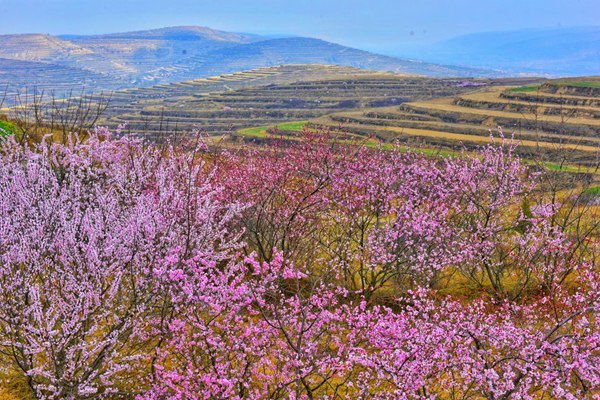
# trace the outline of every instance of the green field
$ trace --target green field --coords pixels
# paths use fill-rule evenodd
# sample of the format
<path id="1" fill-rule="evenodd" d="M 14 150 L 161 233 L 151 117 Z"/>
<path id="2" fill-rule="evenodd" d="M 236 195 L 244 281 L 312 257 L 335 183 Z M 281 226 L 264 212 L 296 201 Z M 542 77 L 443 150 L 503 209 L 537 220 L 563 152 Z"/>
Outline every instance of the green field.
<path id="1" fill-rule="evenodd" d="M 594 186 L 587 189 L 583 192 L 583 195 L 593 197 L 600 197 L 600 185 L 598 186 Z"/>
<path id="2" fill-rule="evenodd" d="M 261 126 L 241 129 L 236 132 L 240 135 L 247 137 L 252 137 L 265 138 L 270 136 L 269 129 L 276 129 L 283 132 L 290 131 L 301 131 L 308 122 L 309 121 L 295 121 L 284 123 L 279 124 L 271 126 Z"/>
<path id="3" fill-rule="evenodd" d="M 525 92 L 534 92 L 538 90 L 540 86 L 538 85 L 534 85 L 530 86 L 525 86 L 517 87 L 509 89 L 507 90 L 510 92 L 524 93 Z"/>
<path id="4" fill-rule="evenodd" d="M 557 171 L 577 173 L 589 173 L 594 174 L 598 171 L 593 167 L 587 167 L 579 165 L 565 164 L 558 164 L 550 162 L 546 162 L 542 164 L 544 168 L 550 171 Z"/>
<path id="5" fill-rule="evenodd" d="M 600 81 L 572 81 L 574 82 L 568 81 L 559 81 L 554 83 L 558 84 L 556 85 L 567 86 L 577 87 L 588 88 L 600 88 Z"/>
<path id="6" fill-rule="evenodd" d="M 336 132 L 352 138 L 339 140 L 345 143 L 358 143 L 369 148 L 379 148 L 385 150 L 396 150 L 402 152 L 411 152 L 423 154 L 431 156 L 440 156 L 444 157 L 460 155 L 460 151 L 445 150 L 433 148 L 407 146 L 388 142 L 383 142 L 375 138 L 367 138 L 366 136 L 347 132 Z M 300 136 L 290 134 L 299 132 L 303 130 L 309 121 L 294 121 L 292 122 L 269 126 L 261 126 L 241 129 L 237 131 L 238 135 L 248 138 L 269 138 L 271 134 L 269 131 L 274 132 L 276 128 L 285 140 L 301 140 Z"/>
<path id="7" fill-rule="evenodd" d="M 13 134 L 16 128 L 15 125 L 7 121 L 1 120 L 0 121 L 0 136 L 3 136 L 7 134 Z"/>

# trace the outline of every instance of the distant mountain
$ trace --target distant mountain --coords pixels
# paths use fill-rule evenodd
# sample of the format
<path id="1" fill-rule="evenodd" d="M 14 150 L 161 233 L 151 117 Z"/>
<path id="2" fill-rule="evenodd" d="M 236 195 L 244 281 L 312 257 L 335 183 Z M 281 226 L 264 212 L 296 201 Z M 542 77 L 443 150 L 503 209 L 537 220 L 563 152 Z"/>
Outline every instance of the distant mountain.
<path id="1" fill-rule="evenodd" d="M 600 26 L 592 27 L 535 29 L 501 32 L 488 32 L 465 35 L 433 45 L 398 53 L 412 57 L 417 57 L 432 62 L 474 66 L 502 70 L 508 73 L 522 73 L 542 75 L 572 76 L 577 75 L 600 75 Z"/>
<path id="2" fill-rule="evenodd" d="M 155 40 L 188 41 L 210 41 L 240 43 L 247 43 L 258 40 L 261 40 L 261 36 L 249 34 L 234 33 L 216 30 L 207 27 L 197 26 L 180 26 L 176 27 L 170 27 L 139 31 L 98 35 L 61 35 L 58 37 L 77 42 L 75 41 L 90 39 L 98 39 L 102 40 L 115 39 L 132 39 Z"/>
<path id="3" fill-rule="evenodd" d="M 79 46 L 73 43 L 48 34 L 16 34 L 14 35 L 0 35 L 0 55 L 5 58 L 10 58 L 31 61 L 54 61 L 78 57 L 93 53 L 91 50 Z"/>
<path id="4" fill-rule="evenodd" d="M 86 70 L 96 73 L 110 75 L 121 78 L 125 75 L 135 73 L 135 68 L 120 63 L 118 59 L 100 53 L 71 41 L 47 34 L 19 34 L 17 35 L 0 35 L 0 58 L 24 61 L 40 62 Z"/>
<path id="5" fill-rule="evenodd" d="M 165 83 L 260 67 L 284 64 L 305 64 L 310 63 L 331 64 L 405 73 L 438 76 L 490 76 L 496 74 L 490 70 L 444 66 L 413 60 L 401 59 L 371 53 L 312 38 L 272 38 L 248 34 L 219 31 L 204 27 L 184 26 L 141 31 L 98 35 L 71 35 L 55 36 L 39 34 L 0 36 L 0 58 L 47 63 L 84 70 L 97 74 L 112 76 L 119 81 L 125 82 L 125 86 L 141 86 L 159 83 Z"/>
<path id="6" fill-rule="evenodd" d="M 196 66 L 191 68 L 194 74 L 205 75 L 213 75 L 262 67 L 290 64 L 326 64 L 339 65 L 373 70 L 434 76 L 471 76 L 494 75 L 490 70 L 471 68 L 462 68 L 426 63 L 420 61 L 395 58 L 355 49 L 318 39 L 302 37 L 294 37 L 259 41 L 251 43 L 222 48 L 210 52 L 192 62 Z"/>

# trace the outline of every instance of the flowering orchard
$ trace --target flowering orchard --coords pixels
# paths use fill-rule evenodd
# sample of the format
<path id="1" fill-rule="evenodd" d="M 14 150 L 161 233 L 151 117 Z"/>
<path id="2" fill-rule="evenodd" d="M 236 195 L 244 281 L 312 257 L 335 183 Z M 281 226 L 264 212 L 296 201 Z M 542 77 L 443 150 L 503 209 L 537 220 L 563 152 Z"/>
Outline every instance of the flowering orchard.
<path id="1" fill-rule="evenodd" d="M 32 399 L 587 399 L 600 398 L 600 332 L 596 321 L 600 305 L 597 211 L 565 198 L 547 197 L 537 184 L 541 175 L 528 169 L 515 154 L 513 142 L 504 141 L 481 148 L 477 153 L 437 159 L 409 152 L 376 150 L 337 141 L 326 132 L 304 132 L 303 140 L 255 149 L 212 151 L 201 141 L 190 150 L 177 146 L 150 147 L 99 128 L 84 141 L 73 136 L 67 144 L 19 144 L 9 137 L 0 143 L 0 374 L 21 383 Z"/>

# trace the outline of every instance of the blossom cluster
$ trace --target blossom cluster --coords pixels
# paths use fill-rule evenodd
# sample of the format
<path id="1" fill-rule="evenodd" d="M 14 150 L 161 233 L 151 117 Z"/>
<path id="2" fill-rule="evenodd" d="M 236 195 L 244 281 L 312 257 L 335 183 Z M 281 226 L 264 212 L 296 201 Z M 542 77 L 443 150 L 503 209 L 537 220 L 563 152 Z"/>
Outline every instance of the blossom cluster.
<path id="1" fill-rule="evenodd" d="M 515 144 L 508 140 L 453 157 L 436 158 L 409 151 L 375 149 L 338 140 L 327 132 L 304 132 L 302 140 L 272 143 L 269 147 L 213 151 L 200 140 L 195 146 L 152 146 L 98 129 L 84 141 L 75 136 L 66 144 L 18 144 L 9 136 L 0 142 L 0 373 L 22 377 L 33 397 L 41 399 L 429 399 L 571 399 L 600 398 L 600 331 L 596 322 L 600 304 L 597 231 L 589 229 L 585 238 L 576 233 L 565 214 L 565 204 L 545 199 L 534 174 L 515 154 Z"/>

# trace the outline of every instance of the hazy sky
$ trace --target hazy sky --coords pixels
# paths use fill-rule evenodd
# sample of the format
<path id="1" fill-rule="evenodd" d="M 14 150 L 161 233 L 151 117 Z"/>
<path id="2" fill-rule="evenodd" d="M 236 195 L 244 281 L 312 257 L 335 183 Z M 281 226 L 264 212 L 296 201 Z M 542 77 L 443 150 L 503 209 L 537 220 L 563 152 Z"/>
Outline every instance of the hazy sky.
<path id="1" fill-rule="evenodd" d="M 348 0 L 342 1 L 320 0 L 63 0 L 0 0 L 0 33 L 38 32 L 55 34 L 72 33 L 102 33 L 127 31 L 178 25 L 201 25 L 224 30 L 265 34 L 289 34 L 316 37 L 351 46 L 373 50 L 383 50 L 395 44 L 424 43 L 436 41 L 465 33 L 540 27 L 600 25 L 600 0 Z"/>

